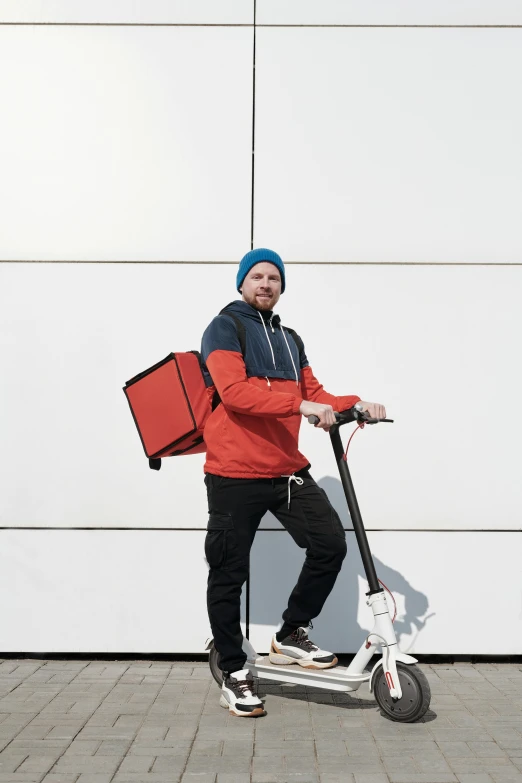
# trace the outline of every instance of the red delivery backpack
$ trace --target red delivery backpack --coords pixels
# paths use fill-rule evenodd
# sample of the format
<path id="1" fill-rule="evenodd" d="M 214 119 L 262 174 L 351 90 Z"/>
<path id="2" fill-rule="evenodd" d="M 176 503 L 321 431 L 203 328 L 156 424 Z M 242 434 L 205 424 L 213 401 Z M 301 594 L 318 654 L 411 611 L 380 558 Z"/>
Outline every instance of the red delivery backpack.
<path id="1" fill-rule="evenodd" d="M 208 417 L 221 401 L 215 386 L 206 387 L 201 354 L 197 351 L 170 353 L 166 358 L 127 381 L 123 389 L 128 401 L 150 468 L 160 470 L 162 457 L 193 454 L 204 452 L 206 448 L 203 438 L 203 430 Z M 242 352 L 245 355 L 245 328 L 239 318 L 227 313 L 235 323 Z"/>
<path id="2" fill-rule="evenodd" d="M 212 411 L 220 404 L 221 400 L 215 386 L 206 386 L 201 354 L 197 351 L 171 353 L 163 360 L 130 379 L 123 388 L 146 455 L 149 459 L 149 468 L 160 470 L 162 457 L 201 453 L 206 451 L 203 435 L 205 424 Z M 226 306 L 219 314 L 225 314 L 235 322 L 242 354 L 245 355 L 246 343 L 246 333 L 244 325 L 238 317 L 226 311 Z M 300 351 L 303 347 L 303 341 L 291 328 L 285 327 L 292 336 Z"/>

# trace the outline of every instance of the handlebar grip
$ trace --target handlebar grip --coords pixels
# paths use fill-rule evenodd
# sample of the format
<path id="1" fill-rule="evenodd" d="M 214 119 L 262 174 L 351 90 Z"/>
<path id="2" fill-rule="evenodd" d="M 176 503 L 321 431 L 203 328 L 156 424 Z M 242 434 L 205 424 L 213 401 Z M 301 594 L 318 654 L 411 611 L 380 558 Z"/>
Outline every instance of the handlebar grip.
<path id="1" fill-rule="evenodd" d="M 358 407 L 359 403 L 352 408 L 340 414 L 335 412 L 335 419 L 342 424 L 351 422 L 352 421 L 358 421 L 362 424 L 393 423 L 394 420 L 386 418 L 385 419 L 369 418 L 365 412 L 361 410 L 362 406 Z M 313 414 L 307 417 L 309 423 L 315 426 L 319 423 L 319 417 Z"/>
<path id="2" fill-rule="evenodd" d="M 316 425 L 320 420 L 318 416 L 311 414 L 313 415 L 308 416 L 308 422 L 311 424 Z M 334 413 L 335 417 L 338 422 L 340 418 L 340 417 L 339 413 L 335 412 Z"/>

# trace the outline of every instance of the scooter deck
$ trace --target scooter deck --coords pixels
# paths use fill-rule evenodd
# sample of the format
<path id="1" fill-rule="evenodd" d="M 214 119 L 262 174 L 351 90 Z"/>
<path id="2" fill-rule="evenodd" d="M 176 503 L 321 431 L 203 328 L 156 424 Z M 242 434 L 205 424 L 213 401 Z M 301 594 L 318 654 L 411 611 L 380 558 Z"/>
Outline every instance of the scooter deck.
<path id="1" fill-rule="evenodd" d="M 255 663 L 249 661 L 247 665 L 254 675 L 260 678 L 293 684 L 297 684 L 343 692 L 356 691 L 362 683 L 368 681 L 371 673 L 367 672 L 359 674 L 347 674 L 347 667 L 336 666 L 330 669 L 307 669 L 296 664 L 284 665 L 270 663 L 268 656 L 264 656 L 256 659 Z"/>

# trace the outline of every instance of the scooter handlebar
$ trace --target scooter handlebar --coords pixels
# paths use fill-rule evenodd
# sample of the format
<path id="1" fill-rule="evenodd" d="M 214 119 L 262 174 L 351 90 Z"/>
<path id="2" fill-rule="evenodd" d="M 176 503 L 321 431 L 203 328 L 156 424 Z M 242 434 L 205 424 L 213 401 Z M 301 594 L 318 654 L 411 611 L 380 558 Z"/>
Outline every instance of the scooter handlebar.
<path id="1" fill-rule="evenodd" d="M 338 424 L 341 425 L 355 421 L 366 424 L 387 423 L 393 423 L 394 420 L 386 418 L 382 419 L 369 417 L 366 411 L 363 410 L 361 405 L 358 402 L 355 406 L 341 413 L 335 412 L 335 417 Z M 319 423 L 319 418 L 315 415 L 308 416 L 308 423 L 315 425 Z"/>

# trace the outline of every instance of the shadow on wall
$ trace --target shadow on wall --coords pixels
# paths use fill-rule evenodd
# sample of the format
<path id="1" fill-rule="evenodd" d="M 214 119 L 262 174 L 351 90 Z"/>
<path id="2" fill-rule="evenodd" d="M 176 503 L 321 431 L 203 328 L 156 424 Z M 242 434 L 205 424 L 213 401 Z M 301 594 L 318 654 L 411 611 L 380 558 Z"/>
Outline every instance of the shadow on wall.
<path id="1" fill-rule="evenodd" d="M 317 482 L 326 492 L 332 504 L 337 511 L 347 532 L 348 553 L 335 586 L 319 617 L 313 620 L 313 638 L 322 646 L 340 653 L 354 652 L 360 647 L 365 635 L 373 627 L 373 616 L 365 601 L 365 593 L 368 589 L 366 578 L 352 526 L 341 482 L 333 477 L 326 477 Z M 250 637 L 258 652 L 266 652 L 273 627 L 279 623 L 290 593 L 297 579 L 305 554 L 270 513 L 265 517 L 276 529 L 258 531 L 251 554 L 250 579 Z M 414 588 L 401 573 L 374 556 L 377 575 L 394 594 L 397 604 L 397 615 L 394 625 L 402 652 L 413 651 L 416 640 L 431 615 L 427 615 L 429 603 L 427 596 Z"/>

